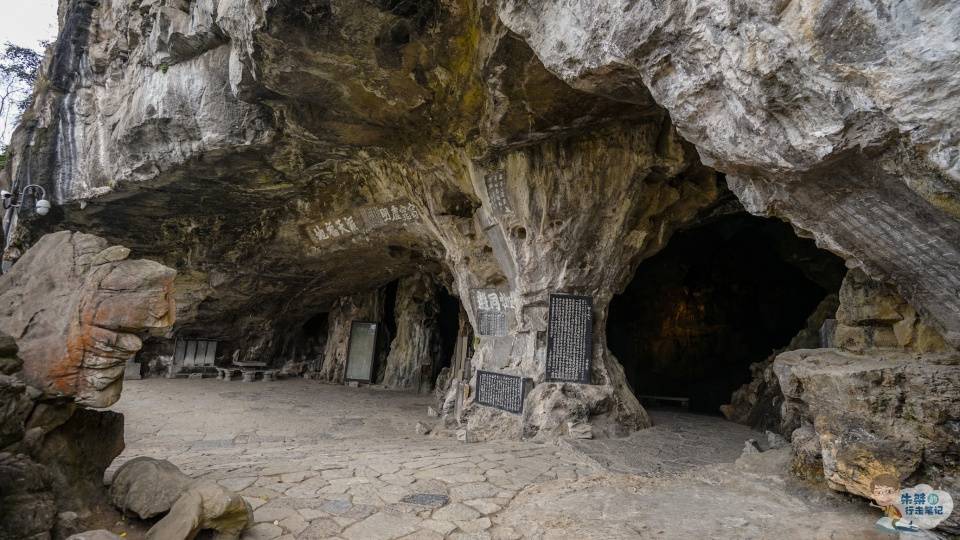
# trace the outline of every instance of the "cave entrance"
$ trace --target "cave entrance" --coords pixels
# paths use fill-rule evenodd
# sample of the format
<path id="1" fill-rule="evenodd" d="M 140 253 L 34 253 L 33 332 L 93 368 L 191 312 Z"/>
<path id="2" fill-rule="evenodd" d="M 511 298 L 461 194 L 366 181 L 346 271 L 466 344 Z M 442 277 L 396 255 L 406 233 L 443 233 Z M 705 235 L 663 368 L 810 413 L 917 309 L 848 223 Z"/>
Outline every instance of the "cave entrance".
<path id="1" fill-rule="evenodd" d="M 729 402 L 732 392 L 751 379 L 749 366 L 788 344 L 807 324 L 807 320 L 827 295 L 838 291 L 845 270 L 842 259 L 817 248 L 811 240 L 798 238 L 787 223 L 737 212 L 677 233 L 660 253 L 641 263 L 628 287 L 611 301 L 607 331 L 609 347 L 622 364 L 634 393 L 646 403 L 679 404 L 676 400 L 658 398 L 683 398 L 691 411 L 718 414 L 720 405 Z"/>
<path id="2" fill-rule="evenodd" d="M 311 316 L 303 322 L 298 331 L 290 335 L 282 345 L 279 352 L 279 357 L 286 359 L 290 366 L 290 374 L 301 375 L 307 372 L 316 371 L 322 366 L 328 334 L 328 312 L 320 312 Z"/>
<path id="3" fill-rule="evenodd" d="M 460 323 L 462 309 L 459 299 L 448 292 L 445 287 L 439 286 L 437 296 L 437 305 L 438 309 L 437 320 L 437 337 L 433 354 L 433 364 L 429 379 L 429 388 L 423 386 L 422 391 L 432 390 L 441 371 L 445 368 L 451 368 L 455 352 Z"/>

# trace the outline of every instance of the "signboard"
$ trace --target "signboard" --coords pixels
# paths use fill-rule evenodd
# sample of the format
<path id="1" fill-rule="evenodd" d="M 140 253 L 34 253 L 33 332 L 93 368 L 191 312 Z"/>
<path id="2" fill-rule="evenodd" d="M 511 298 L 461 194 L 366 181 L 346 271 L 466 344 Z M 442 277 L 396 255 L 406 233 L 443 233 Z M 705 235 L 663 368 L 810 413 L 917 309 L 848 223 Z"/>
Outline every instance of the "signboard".
<path id="1" fill-rule="evenodd" d="M 491 206 L 491 211 L 493 215 L 500 216 L 511 212 L 511 208 L 507 197 L 506 182 L 506 173 L 503 169 L 489 173 L 485 177 L 485 182 L 487 191 L 487 195 Z"/>
<path id="2" fill-rule="evenodd" d="M 215 365 L 215 358 L 218 342 L 213 340 L 201 340 L 189 339 L 191 340 L 178 339 L 175 347 L 174 364 L 182 366 L 211 366 Z"/>
<path id="3" fill-rule="evenodd" d="M 486 371 L 477 370 L 477 403 L 515 414 L 521 414 L 523 410 L 523 404 L 528 380 L 521 377 Z"/>
<path id="4" fill-rule="evenodd" d="M 312 223 L 302 226 L 305 233 L 317 246 L 330 242 L 356 237 L 364 237 L 369 233 L 381 228 L 392 225 L 404 225 L 416 222 L 420 219 L 420 214 L 415 205 L 406 200 L 399 200 L 383 205 L 362 207 L 350 214 L 320 222 Z"/>
<path id="5" fill-rule="evenodd" d="M 563 294 L 551 294 L 549 299 L 547 354 L 545 380 L 550 381 L 575 382 L 586 384 L 591 383 L 593 314 L 592 313 L 592 297 Z"/>
<path id="6" fill-rule="evenodd" d="M 484 289 L 472 289 L 471 294 L 478 327 L 477 334 L 484 336 L 507 336 L 507 323 L 506 312 L 510 305 L 510 298 L 508 294 L 496 289 L 488 288 Z"/>
<path id="7" fill-rule="evenodd" d="M 369 382 L 373 376 L 378 324 L 371 322 L 352 321 L 351 326 L 351 332 L 348 346 L 346 372 L 345 379 L 349 381 Z"/>

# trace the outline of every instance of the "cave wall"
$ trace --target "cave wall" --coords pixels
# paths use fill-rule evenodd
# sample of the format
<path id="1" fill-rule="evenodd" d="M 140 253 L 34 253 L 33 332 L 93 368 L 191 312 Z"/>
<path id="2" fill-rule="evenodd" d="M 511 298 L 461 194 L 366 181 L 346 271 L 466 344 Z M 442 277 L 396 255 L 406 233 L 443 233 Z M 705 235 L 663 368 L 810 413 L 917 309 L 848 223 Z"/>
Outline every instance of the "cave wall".
<path id="1" fill-rule="evenodd" d="M 399 280 L 394 311 L 396 315 L 396 334 L 391 341 L 383 375 L 381 382 L 384 387 L 400 389 L 419 388 L 422 383 L 429 383 L 428 378 L 432 375 L 434 362 L 440 360 L 434 357 L 437 352 L 439 307 L 436 296 L 437 285 L 428 275 L 416 274 Z"/>
<path id="2" fill-rule="evenodd" d="M 323 361 L 320 371 L 315 377 L 326 382 L 344 383 L 347 358 L 350 343 L 351 323 L 355 321 L 376 322 L 382 325 L 385 301 L 383 288 L 340 298 L 335 302 L 328 315 L 328 335 L 323 356 Z"/>
<path id="3" fill-rule="evenodd" d="M 928 483 L 954 493 L 960 486 L 960 469 L 956 458 L 960 449 L 957 427 L 960 423 L 960 355 L 899 296 L 891 285 L 873 280 L 857 269 L 849 271 L 840 292 L 835 341 L 837 348 L 799 349 L 778 355 L 770 367 L 783 397 L 780 431 L 791 437 L 794 453 L 793 470 L 802 477 L 825 484 L 833 489 L 869 497 L 871 479 L 880 474 L 893 474 L 905 485 Z M 938 526 L 939 531 L 960 534 L 960 524 L 955 516 Z"/>
<path id="4" fill-rule="evenodd" d="M 332 312 L 321 378 L 341 381 L 345 322 L 373 304 L 341 300 L 415 273 L 448 274 L 476 330 L 473 288 L 497 289 L 508 304 L 506 336 L 479 336 L 474 367 L 527 376 L 536 383 L 520 420 L 468 402 L 465 422 L 477 437 L 555 437 L 584 422 L 600 437 L 649 425 L 604 341 L 609 299 L 624 288 L 638 263 L 664 247 L 672 233 L 717 199 L 719 171 L 748 211 L 782 218 L 876 280 L 887 281 L 948 343 L 960 344 L 956 148 L 956 28 L 960 7 L 922 2 L 776 2 L 759 7 L 731 0 L 649 2 L 415 1 L 409 11 L 356 0 L 158 2 L 62 0 L 59 39 L 44 66 L 32 106 L 14 135 L 9 164 L 0 175 L 6 187 L 39 181 L 57 202 L 45 218 L 24 210 L 5 256 L 13 258 L 47 231 L 75 228 L 94 232 L 177 269 L 178 331 L 227 341 L 247 359 L 277 360 L 288 332 L 318 312 Z M 543 383 L 547 302 L 550 292 L 589 293 L 595 300 L 592 385 Z"/>
<path id="5" fill-rule="evenodd" d="M 632 95 L 623 88 L 645 88 L 670 114 L 682 137 L 696 145 L 705 163 L 726 174 L 728 183 L 750 212 L 781 217 L 813 235 L 822 246 L 863 267 L 870 277 L 892 283 L 903 297 L 928 317 L 950 343 L 960 345 L 960 305 L 955 294 L 960 266 L 959 204 L 960 158 L 956 111 L 960 76 L 953 67 L 960 60 L 958 28 L 960 7 L 952 2 L 883 1 L 772 2 L 753 5 L 732 0 L 645 2 L 552 2 L 544 0 L 510 0 L 500 4 L 498 14 L 506 26 L 524 37 L 548 69 L 575 87 L 628 102 Z"/>

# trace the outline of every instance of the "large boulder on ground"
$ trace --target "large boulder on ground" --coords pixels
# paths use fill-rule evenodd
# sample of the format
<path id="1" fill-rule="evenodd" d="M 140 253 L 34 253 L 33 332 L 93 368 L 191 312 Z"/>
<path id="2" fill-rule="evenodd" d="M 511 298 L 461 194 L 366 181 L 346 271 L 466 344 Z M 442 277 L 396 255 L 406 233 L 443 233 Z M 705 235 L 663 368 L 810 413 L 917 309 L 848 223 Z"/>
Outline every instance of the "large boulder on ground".
<path id="1" fill-rule="evenodd" d="M 200 530 L 217 530 L 219 540 L 235 539 L 252 521 L 252 509 L 242 497 L 213 482 L 193 480 L 168 461 L 145 457 L 138 457 L 122 465 L 116 472 L 110 490 L 110 496 L 114 505 L 125 512 L 132 512 L 144 520 L 166 513 L 165 517 L 155 524 L 148 532 L 147 538 L 159 540 L 193 539 Z"/>
<path id="2" fill-rule="evenodd" d="M 861 355 L 830 349 L 792 351 L 777 356 L 773 366 L 786 400 L 784 404 L 784 427 L 794 427 L 793 443 L 796 455 L 794 471 L 817 474 L 815 456 L 819 448 L 819 472 L 831 488 L 867 497 L 871 495 L 871 480 L 880 474 L 894 474 L 906 485 L 927 483 L 955 493 L 960 491 L 960 469 L 956 457 L 960 452 L 960 353 L 917 353 L 895 350 L 876 351 Z M 940 526 L 952 532 L 960 532 L 960 523 L 955 516 Z"/>
<path id="3" fill-rule="evenodd" d="M 147 457 L 137 457 L 123 464 L 115 474 L 109 492 L 112 503 L 123 512 L 131 512 L 143 519 L 148 519 L 168 512 L 194 480 L 183 473 L 172 463 Z"/>
<path id="4" fill-rule="evenodd" d="M 147 330 L 166 330 L 174 321 L 173 288 L 174 270 L 152 261 L 127 259 L 130 250 L 119 246 L 110 246 L 104 239 L 88 234 L 63 231 L 43 236 L 0 280 L 0 330 L 11 335 L 19 346 L 26 382 L 44 391 L 47 395 L 72 397 L 81 404 L 94 407 L 106 407 L 119 400 L 125 363 L 141 348 L 141 339 L 135 334 Z"/>
<path id="5" fill-rule="evenodd" d="M 213 482 L 207 481 L 198 481 L 190 486 L 176 502 L 167 515 L 153 526 L 147 533 L 147 540 L 189 540 L 194 538 L 199 531 L 207 530 L 217 531 L 217 540 L 231 540 L 239 538 L 241 533 L 253 520 L 253 511 L 249 504 L 239 495 L 232 492 Z"/>

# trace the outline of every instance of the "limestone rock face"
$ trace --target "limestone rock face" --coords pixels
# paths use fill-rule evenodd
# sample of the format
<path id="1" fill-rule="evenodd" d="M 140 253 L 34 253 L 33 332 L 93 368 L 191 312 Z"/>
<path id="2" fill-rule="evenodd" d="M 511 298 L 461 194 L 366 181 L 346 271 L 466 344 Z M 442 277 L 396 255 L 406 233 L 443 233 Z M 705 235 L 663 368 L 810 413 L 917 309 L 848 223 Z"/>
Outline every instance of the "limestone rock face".
<path id="1" fill-rule="evenodd" d="M 795 428 L 793 442 L 795 449 L 818 448 L 822 470 L 818 471 L 811 462 L 812 451 L 799 451 L 795 469 L 801 472 L 821 473 L 831 488 L 869 497 L 871 479 L 881 473 L 893 474 L 909 485 L 932 482 L 951 492 L 960 488 L 960 475 L 955 458 L 958 450 L 960 410 L 960 359 L 956 352 L 919 354 L 899 351 L 874 351 L 861 356 L 832 349 L 791 351 L 778 356 L 773 367 L 785 397 L 784 424 Z M 944 529 L 956 531 L 958 524 L 955 519 L 942 525 Z"/>
<path id="2" fill-rule="evenodd" d="M 0 526 L 0 539 L 48 538 L 57 525 L 56 516 L 60 513 L 82 511 L 101 499 L 103 473 L 110 463 L 124 449 L 122 415 L 108 411 L 95 411 L 79 407 L 70 398 L 48 398 L 38 389 L 23 382 L 23 371 L 7 369 L 8 374 L 0 375 L 0 426 L 2 433 L 0 444 Z M 23 366 L 16 356 L 17 350 L 8 336 L 0 334 L 4 366 Z"/>
<path id="3" fill-rule="evenodd" d="M 422 0 L 395 2 L 239 0 L 64 2 L 61 10 L 61 35 L 43 71 L 34 102 L 12 142 L 10 160 L 0 182 L 17 188 L 38 181 L 57 203 L 45 218 L 24 209 L 7 256 L 30 245 L 44 232 L 73 228 L 94 232 L 179 270 L 177 332 L 221 341 L 225 355 L 283 363 L 282 346 L 310 317 L 329 312 L 330 334 L 319 378 L 342 382 L 351 319 L 381 316 L 377 301 L 358 299 L 394 280 L 418 273 L 437 275 L 460 300 L 478 339 L 471 367 L 527 377 L 534 383 L 520 419 L 475 404 L 471 374 L 451 386 L 465 391 L 464 418 L 472 437 L 553 437 L 589 422 L 593 436 L 614 435 L 649 424 L 604 341 L 609 299 L 625 287 L 638 264 L 665 246 L 672 234 L 711 207 L 727 184 L 749 212 L 783 218 L 872 278 L 888 282 L 946 344 L 960 345 L 960 217 L 956 111 L 960 92 L 956 29 L 960 8 L 947 2 L 777 2 L 755 5 L 732 0 L 668 1 Z M 590 295 L 595 308 L 591 385 L 544 382 L 548 298 L 556 292 Z M 506 331 L 481 335 L 475 293 L 480 288 L 503 298 Z M 902 309 L 895 342 L 917 344 L 928 340 Z"/>
<path id="4" fill-rule="evenodd" d="M 349 350 L 352 321 L 358 321 L 377 322 L 383 319 L 384 300 L 382 291 L 377 290 L 372 292 L 359 294 L 339 299 L 332 308 L 328 317 L 328 339 L 324 353 L 324 359 L 319 376 L 320 380 L 342 383 L 345 377 Z"/>
<path id="5" fill-rule="evenodd" d="M 946 350 L 950 348 L 936 331 L 923 321 L 921 316 L 889 286 L 872 280 L 861 271 L 857 269 L 849 271 L 840 290 L 841 305 L 837 313 L 837 324 L 835 340 L 838 347 L 852 351 L 861 352 L 868 349 L 889 347 L 914 350 L 920 352 L 934 352 Z"/>
<path id="6" fill-rule="evenodd" d="M 109 406 L 119 398 L 125 362 L 140 348 L 141 342 L 136 332 L 167 329 L 173 322 L 172 285 L 175 271 L 151 261 L 126 259 L 129 250 L 116 246 L 110 248 L 105 240 L 91 235 L 63 231 L 46 236 L 24 255 L 11 271 L 0 278 L 0 329 L 18 341 L 25 381 L 52 396 L 72 397 L 80 404 L 96 407 Z"/>
<path id="7" fill-rule="evenodd" d="M 399 280 L 395 311 L 398 315 L 396 335 L 392 340 L 389 354 L 386 359 L 382 382 L 384 386 L 392 388 L 414 388 L 421 382 L 422 368 L 433 364 L 432 350 L 437 339 L 436 330 L 438 309 L 434 282 L 425 275 L 416 275 Z"/>
<path id="8" fill-rule="evenodd" d="M 631 0 L 554 2 L 547 0 L 509 0 L 499 4 L 499 17 L 510 29 L 524 37 L 548 69 L 577 88 L 627 102 L 645 98 L 643 89 L 668 111 L 683 137 L 696 145 L 706 163 L 727 174 L 728 183 L 750 212 L 781 216 L 814 235 L 820 244 L 861 264 L 869 275 L 891 280 L 906 299 L 931 318 L 949 343 L 960 345 L 960 306 L 955 294 L 960 256 L 958 119 L 952 112 L 960 103 L 960 75 L 951 67 L 960 61 L 959 6 L 950 2 L 899 1 L 849 2 L 769 2 L 753 5 L 733 0 L 637 2 Z"/>
<path id="9" fill-rule="evenodd" d="M 56 513 L 56 504 L 49 472 L 42 466 L 23 455 L 0 452 L 0 481 L 4 487 L 0 494 L 0 538 L 6 540 L 42 538 L 50 533 Z"/>

